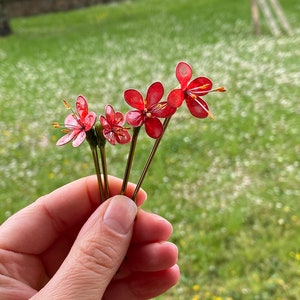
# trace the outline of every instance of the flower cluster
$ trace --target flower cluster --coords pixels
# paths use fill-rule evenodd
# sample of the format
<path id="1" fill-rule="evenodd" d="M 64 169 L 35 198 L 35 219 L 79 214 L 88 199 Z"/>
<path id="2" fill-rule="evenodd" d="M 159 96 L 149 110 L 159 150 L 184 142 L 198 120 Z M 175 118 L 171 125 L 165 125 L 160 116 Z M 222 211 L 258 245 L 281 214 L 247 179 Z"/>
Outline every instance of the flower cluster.
<path id="1" fill-rule="evenodd" d="M 73 147 L 78 147 L 85 139 L 89 143 L 93 158 L 98 181 L 101 202 L 105 201 L 109 196 L 109 191 L 105 149 L 106 141 L 113 145 L 131 143 L 124 175 L 122 188 L 120 193 L 125 194 L 129 177 L 138 136 L 141 128 L 143 125 L 148 136 L 155 140 L 154 144 L 131 199 L 135 200 L 138 191 L 141 186 L 154 156 L 171 118 L 180 106 L 185 102 L 191 114 L 197 118 L 215 118 L 210 111 L 207 103 L 202 97 L 211 92 L 225 92 L 225 87 L 212 88 L 212 81 L 206 77 L 198 77 L 192 80 L 192 69 L 189 64 L 183 62 L 179 62 L 176 68 L 176 78 L 181 86 L 170 91 L 165 100 L 163 100 L 164 92 L 164 87 L 162 83 L 157 81 L 151 84 L 148 89 L 145 98 L 138 90 L 132 89 L 125 90 L 124 94 L 124 98 L 127 104 L 133 108 L 125 114 L 114 109 L 112 105 L 106 105 L 105 110 L 105 116 L 101 114 L 97 121 L 97 116 L 95 112 L 89 112 L 86 98 L 80 94 L 76 101 L 76 112 L 72 110 L 67 101 L 63 101 L 65 106 L 70 112 L 65 119 L 63 125 L 54 121 L 52 125 L 56 128 L 61 128 L 65 135 L 58 140 L 56 145 L 61 146 L 67 143 L 72 142 Z"/>

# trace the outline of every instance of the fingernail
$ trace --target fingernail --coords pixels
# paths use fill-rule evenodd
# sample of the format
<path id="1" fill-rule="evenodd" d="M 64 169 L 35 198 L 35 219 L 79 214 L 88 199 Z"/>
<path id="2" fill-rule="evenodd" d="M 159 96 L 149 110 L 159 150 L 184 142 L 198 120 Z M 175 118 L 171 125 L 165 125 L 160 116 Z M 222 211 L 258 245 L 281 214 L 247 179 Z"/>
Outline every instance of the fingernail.
<path id="1" fill-rule="evenodd" d="M 135 203 L 129 198 L 125 196 L 118 195 L 113 197 L 110 201 L 109 205 L 107 208 L 103 218 L 105 224 L 110 228 L 116 232 L 120 234 L 124 234 L 128 233 L 133 223 L 136 216 L 137 211 L 137 207 Z"/>

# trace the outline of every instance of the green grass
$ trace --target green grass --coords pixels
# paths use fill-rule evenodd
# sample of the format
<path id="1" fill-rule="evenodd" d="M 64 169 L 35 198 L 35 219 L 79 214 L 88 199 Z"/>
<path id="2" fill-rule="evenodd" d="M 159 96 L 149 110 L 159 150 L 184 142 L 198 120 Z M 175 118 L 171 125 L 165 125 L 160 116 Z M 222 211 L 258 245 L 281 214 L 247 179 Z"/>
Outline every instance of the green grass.
<path id="1" fill-rule="evenodd" d="M 185 0 L 137 0 L 113 5 L 93 7 L 81 10 L 12 20 L 14 35 L 0 39 L 0 100 L 1 108 L 0 131 L 0 169 L 1 173 L 0 222 L 41 195 L 63 184 L 94 172 L 87 144 L 75 150 L 70 145 L 58 149 L 55 144 L 61 133 L 50 126 L 53 121 L 63 121 L 66 113 L 61 101 L 66 97 L 72 104 L 78 94 L 83 94 L 88 98 L 91 109 L 102 115 L 105 103 L 110 103 L 120 110 L 128 109 L 122 98 L 123 90 L 133 87 L 145 92 L 149 84 L 156 80 L 162 81 L 167 91 L 178 85 L 173 72 L 178 61 L 185 60 L 191 64 L 195 75 L 209 76 L 216 85 L 225 85 L 228 89 L 227 94 L 210 94 L 205 97 L 216 117 L 214 121 L 191 118 L 184 105 L 172 121 L 143 186 L 148 193 L 148 200 L 144 207 L 169 219 L 174 225 L 173 241 L 178 245 L 180 253 L 179 262 L 182 274 L 180 283 L 160 299 L 208 299 L 213 300 L 246 299 L 298 299 L 300 292 L 300 179 L 299 162 L 300 146 L 299 61 L 300 57 L 299 14 L 300 5 L 298 0 L 280 1 L 294 30 L 294 36 L 272 37 L 264 26 L 264 35 L 257 37 L 252 35 L 249 1 Z M 108 147 L 110 174 L 122 176 L 128 147 Z M 152 142 L 142 134 L 139 142 L 131 180 L 136 181 Z"/>

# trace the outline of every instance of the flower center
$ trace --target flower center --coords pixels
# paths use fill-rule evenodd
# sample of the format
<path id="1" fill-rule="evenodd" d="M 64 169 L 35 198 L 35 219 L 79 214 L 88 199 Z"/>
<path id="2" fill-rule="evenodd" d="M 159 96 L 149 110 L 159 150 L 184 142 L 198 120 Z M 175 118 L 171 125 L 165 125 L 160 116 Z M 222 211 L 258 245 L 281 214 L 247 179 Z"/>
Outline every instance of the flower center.
<path id="1" fill-rule="evenodd" d="M 146 118 L 151 118 L 152 116 L 151 112 L 147 109 L 149 108 L 145 108 L 143 112 L 143 114 L 144 114 Z"/>

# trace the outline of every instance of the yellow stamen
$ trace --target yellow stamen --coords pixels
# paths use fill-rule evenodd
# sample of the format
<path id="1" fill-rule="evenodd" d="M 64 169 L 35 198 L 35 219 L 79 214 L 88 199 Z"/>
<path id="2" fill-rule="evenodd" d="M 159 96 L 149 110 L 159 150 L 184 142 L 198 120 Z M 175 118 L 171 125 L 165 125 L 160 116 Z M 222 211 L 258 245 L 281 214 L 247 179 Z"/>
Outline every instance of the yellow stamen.
<path id="1" fill-rule="evenodd" d="M 222 92 L 226 92 L 226 88 L 222 86 L 220 87 L 219 87 L 211 91 Z"/>
<path id="2" fill-rule="evenodd" d="M 154 111 L 158 112 L 166 108 L 167 107 L 167 103 L 158 103 L 152 110 L 152 112 L 156 112 Z M 147 112 L 147 115 L 148 117 L 151 117 L 151 113 L 150 116 L 149 116 Z"/>
<path id="3" fill-rule="evenodd" d="M 215 119 L 214 115 L 208 110 L 206 110 L 208 114 L 208 115 L 213 121 Z"/>
<path id="4" fill-rule="evenodd" d="M 64 133 L 69 133 L 71 130 L 65 128 L 60 131 Z"/>
<path id="5" fill-rule="evenodd" d="M 205 89 L 210 86 L 208 85 L 210 84 L 205 84 L 201 86 L 199 86 L 199 89 Z"/>
<path id="6" fill-rule="evenodd" d="M 168 103 L 162 103 L 164 104 L 160 103 L 156 105 L 158 106 L 156 107 L 158 110 L 162 110 L 162 109 L 166 108 L 167 104 Z"/>
<path id="7" fill-rule="evenodd" d="M 71 107 L 69 103 L 65 100 L 63 100 L 64 105 L 67 109 L 71 109 Z"/>
<path id="8" fill-rule="evenodd" d="M 60 124 L 56 122 L 53 122 L 52 125 L 54 128 L 60 128 Z"/>

